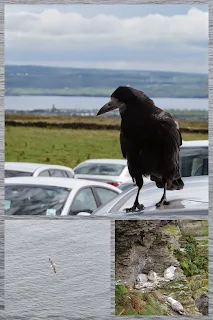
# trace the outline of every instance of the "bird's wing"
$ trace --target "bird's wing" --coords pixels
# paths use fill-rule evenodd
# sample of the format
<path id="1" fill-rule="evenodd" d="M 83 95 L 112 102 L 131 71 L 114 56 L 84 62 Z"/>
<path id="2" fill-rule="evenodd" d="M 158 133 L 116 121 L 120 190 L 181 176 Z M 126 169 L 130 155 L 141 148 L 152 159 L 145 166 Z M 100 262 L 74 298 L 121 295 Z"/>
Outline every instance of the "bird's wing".
<path id="1" fill-rule="evenodd" d="M 160 133 L 165 137 L 163 137 L 166 142 L 172 146 L 173 145 L 174 147 L 178 147 L 182 145 L 182 138 L 181 133 L 177 127 L 177 125 L 172 117 L 169 113 L 163 111 L 163 112 L 158 113 L 155 117 L 158 129 L 159 127 L 160 129 Z"/>

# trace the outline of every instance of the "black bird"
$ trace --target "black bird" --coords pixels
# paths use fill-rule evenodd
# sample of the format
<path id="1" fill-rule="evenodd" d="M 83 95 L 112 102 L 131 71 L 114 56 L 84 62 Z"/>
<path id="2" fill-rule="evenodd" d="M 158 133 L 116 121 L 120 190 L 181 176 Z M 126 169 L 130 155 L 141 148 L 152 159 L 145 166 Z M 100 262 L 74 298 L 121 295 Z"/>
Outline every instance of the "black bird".
<path id="1" fill-rule="evenodd" d="M 127 159 L 129 172 L 134 182 L 135 180 L 138 187 L 138 192 L 133 207 L 125 210 L 128 211 L 143 210 L 144 206 L 138 202 L 139 193 L 143 185 L 143 176 L 150 175 L 151 180 L 156 182 L 157 188 L 164 188 L 163 196 L 156 206 L 167 205 L 171 202 L 166 201 L 166 190 L 179 190 L 183 188 L 184 184 L 180 176 L 179 163 L 179 148 L 182 144 L 182 139 L 181 134 L 176 123 L 170 114 L 157 107 L 152 100 L 141 91 L 125 86 L 120 86 L 112 93 L 110 101 L 106 104 L 98 111 L 97 116 L 118 108 L 121 116 L 120 144 L 123 157 Z"/>

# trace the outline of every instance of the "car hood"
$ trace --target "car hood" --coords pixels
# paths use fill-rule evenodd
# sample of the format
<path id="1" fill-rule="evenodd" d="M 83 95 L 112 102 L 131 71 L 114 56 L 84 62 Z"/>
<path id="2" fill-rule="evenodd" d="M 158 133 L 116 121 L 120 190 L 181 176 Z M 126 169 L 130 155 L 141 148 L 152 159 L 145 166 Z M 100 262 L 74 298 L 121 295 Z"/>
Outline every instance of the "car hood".
<path id="1" fill-rule="evenodd" d="M 154 214 L 159 215 L 163 212 L 167 212 L 168 215 L 170 211 L 179 210 L 183 215 L 185 211 L 189 210 L 208 210 L 209 202 L 209 198 L 208 179 L 205 175 L 201 177 L 197 177 L 196 180 L 187 178 L 184 179 L 185 185 L 182 190 L 172 191 L 167 191 L 167 200 L 171 202 L 169 205 L 165 205 L 159 208 L 156 208 L 155 204 L 159 201 L 163 193 L 163 189 L 156 188 L 155 183 L 150 182 L 142 190 L 140 194 L 139 202 L 145 206 L 144 210 L 140 212 L 130 213 L 128 214 L 138 214 L 142 215 L 151 212 Z M 129 208 L 133 205 L 137 191 L 137 187 L 133 189 L 124 193 L 123 198 L 126 197 L 125 201 L 122 198 L 122 194 L 121 194 L 110 202 L 95 211 L 95 215 L 99 215 L 103 216 L 115 214 L 118 215 L 127 215 L 125 208 Z"/>

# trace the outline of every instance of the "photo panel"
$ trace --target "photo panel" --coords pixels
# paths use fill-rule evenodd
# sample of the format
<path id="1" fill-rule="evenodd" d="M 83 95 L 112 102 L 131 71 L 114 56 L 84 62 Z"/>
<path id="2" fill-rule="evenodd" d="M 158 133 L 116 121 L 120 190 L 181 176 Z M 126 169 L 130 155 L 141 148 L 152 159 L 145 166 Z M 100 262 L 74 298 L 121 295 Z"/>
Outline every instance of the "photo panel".
<path id="1" fill-rule="evenodd" d="M 5 193 L 4 209 L 6 215 L 91 216 L 118 214 L 123 217 L 136 211 L 139 216 L 144 213 L 165 214 L 173 213 L 208 215 L 208 209 L 208 62 L 209 16 L 207 4 L 119 4 L 113 1 L 109 4 L 84 4 L 80 3 L 61 5 L 5 5 Z M 118 193 L 132 189 L 136 189 L 122 207 L 113 202 L 108 207 L 108 201 L 114 199 Z M 106 208 L 98 209 L 106 203 Z"/>
<path id="2" fill-rule="evenodd" d="M 101 319 L 105 319 L 110 315 L 111 309 L 110 299 L 111 293 L 111 280 L 110 273 L 111 269 L 110 260 L 111 245 L 110 234 L 110 221 L 104 221 L 92 220 L 84 221 L 62 220 L 58 221 L 50 220 L 46 221 L 29 219 L 30 220 L 11 220 L 5 221 L 5 312 L 8 317 L 15 317 L 16 315 L 28 319 L 35 317 L 40 317 L 66 319 L 84 319 L 88 318 Z"/>
<path id="3" fill-rule="evenodd" d="M 139 316 L 143 317 L 150 316 L 166 316 L 170 317 L 183 316 L 197 317 L 208 316 L 208 301 L 209 297 L 208 280 L 209 276 L 208 265 L 208 220 L 148 220 L 144 221 L 134 220 L 132 221 L 126 220 L 115 221 L 115 316 Z"/>

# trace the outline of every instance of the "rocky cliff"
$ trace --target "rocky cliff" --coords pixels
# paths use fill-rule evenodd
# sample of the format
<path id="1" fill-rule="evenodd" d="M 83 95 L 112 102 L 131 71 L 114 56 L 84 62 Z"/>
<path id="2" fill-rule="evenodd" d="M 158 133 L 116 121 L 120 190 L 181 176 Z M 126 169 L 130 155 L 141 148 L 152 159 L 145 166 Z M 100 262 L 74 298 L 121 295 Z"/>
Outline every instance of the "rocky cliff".
<path id="1" fill-rule="evenodd" d="M 184 314 L 198 316 L 203 314 L 208 314 L 208 269 L 208 226 L 207 221 L 188 221 L 184 220 L 180 221 L 155 220 L 149 221 L 140 221 L 136 220 L 132 221 L 125 220 L 123 221 L 116 221 L 115 228 L 115 252 L 116 256 L 115 269 L 117 285 L 116 288 L 116 314 L 133 314 L 176 315 L 177 313 L 168 304 L 163 297 L 168 296 L 178 301 L 184 306 Z M 137 290 L 135 288 L 136 280 L 139 274 L 147 274 L 151 270 L 155 271 L 159 280 L 152 284 L 148 287 Z M 164 280 L 164 270 L 172 265 L 176 267 L 174 280 L 170 281 Z"/>

